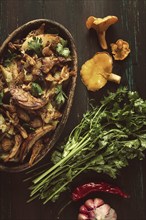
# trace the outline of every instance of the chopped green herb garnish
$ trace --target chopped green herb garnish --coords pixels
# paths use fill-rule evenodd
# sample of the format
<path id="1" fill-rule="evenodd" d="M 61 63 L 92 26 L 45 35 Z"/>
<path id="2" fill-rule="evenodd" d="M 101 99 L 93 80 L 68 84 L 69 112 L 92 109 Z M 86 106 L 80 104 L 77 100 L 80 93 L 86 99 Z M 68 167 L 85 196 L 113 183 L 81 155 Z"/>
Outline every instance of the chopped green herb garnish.
<path id="1" fill-rule="evenodd" d="M 42 38 L 35 37 L 34 36 L 30 42 L 28 42 L 28 50 L 32 50 L 33 51 L 39 56 L 41 55 L 43 46 L 42 43 Z"/>
<path id="2" fill-rule="evenodd" d="M 61 37 L 60 42 L 64 48 L 65 47 L 67 46 L 67 40 L 65 40 L 62 38 Z"/>
<path id="3" fill-rule="evenodd" d="M 67 58 L 70 54 L 70 52 L 69 48 L 64 48 L 62 52 L 62 56 L 63 56 Z"/>
<path id="4" fill-rule="evenodd" d="M 34 83 L 34 81 L 31 86 L 31 92 L 33 96 L 38 97 L 42 95 L 43 93 L 43 91 L 41 87 L 38 83 Z"/>
<path id="5" fill-rule="evenodd" d="M 58 43 L 56 49 L 56 50 L 60 55 L 62 53 L 63 49 L 63 45 L 60 43 Z"/>
<path id="6" fill-rule="evenodd" d="M 9 66 L 12 62 L 17 56 L 17 54 L 16 53 L 12 53 L 9 49 L 8 52 L 8 53 L 5 60 L 4 61 L 4 65 L 5 67 Z"/>
<path id="7" fill-rule="evenodd" d="M 68 47 L 64 47 L 65 44 L 64 43 L 62 44 L 63 43 L 58 43 L 56 48 L 56 52 L 57 51 L 59 55 L 66 57 L 65 58 L 69 57 L 70 53 L 70 51 Z"/>
<path id="8" fill-rule="evenodd" d="M 61 105 L 65 103 L 65 101 L 67 98 L 66 94 L 63 92 L 62 85 L 58 85 L 56 88 L 56 92 L 55 90 L 56 96 L 55 100 L 57 104 L 57 105 Z"/>

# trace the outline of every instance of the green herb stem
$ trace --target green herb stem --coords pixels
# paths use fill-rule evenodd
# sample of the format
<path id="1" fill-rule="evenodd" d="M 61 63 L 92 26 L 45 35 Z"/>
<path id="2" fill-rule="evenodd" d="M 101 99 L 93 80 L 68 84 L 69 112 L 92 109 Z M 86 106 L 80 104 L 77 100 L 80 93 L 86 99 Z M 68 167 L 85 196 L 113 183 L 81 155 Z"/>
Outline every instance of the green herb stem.
<path id="1" fill-rule="evenodd" d="M 49 201 L 54 201 L 59 197 L 62 192 L 66 190 L 71 182 L 79 175 L 83 172 L 89 170 L 93 170 L 99 173 L 103 173 L 107 174 L 113 178 L 116 178 L 117 174 L 121 168 L 128 165 L 128 160 L 137 157 L 141 160 L 144 156 L 143 152 L 146 148 L 146 102 L 140 98 L 136 92 L 131 92 L 124 88 L 120 88 L 114 93 L 109 93 L 109 95 L 103 99 L 100 107 L 94 107 L 85 114 L 79 125 L 75 127 L 69 136 L 67 142 L 62 146 L 60 148 L 59 154 L 53 157 L 53 163 L 55 164 L 46 171 L 33 180 L 33 184 L 31 188 L 31 195 L 30 193 L 31 200 L 38 198 L 42 199 L 45 203 Z"/>
<path id="2" fill-rule="evenodd" d="M 90 139 L 90 137 L 87 138 L 89 139 L 86 139 L 88 135 L 87 134 L 84 138 L 83 140 L 82 138 L 81 145 L 79 142 L 76 147 L 75 145 L 75 149 L 71 151 L 68 155 L 61 160 L 51 168 L 37 178 L 32 182 L 35 184 L 39 182 L 41 183 L 37 185 L 39 186 L 38 187 L 44 184 L 44 182 L 48 179 L 53 175 L 56 173 L 52 172 L 61 165 L 61 167 L 69 160 L 71 159 L 69 158 L 73 158 L 71 157 L 75 155 L 73 154 L 76 154 L 87 144 Z M 47 177 L 45 180 L 44 178 L 47 176 Z M 35 189 L 37 189 L 36 187 Z"/>

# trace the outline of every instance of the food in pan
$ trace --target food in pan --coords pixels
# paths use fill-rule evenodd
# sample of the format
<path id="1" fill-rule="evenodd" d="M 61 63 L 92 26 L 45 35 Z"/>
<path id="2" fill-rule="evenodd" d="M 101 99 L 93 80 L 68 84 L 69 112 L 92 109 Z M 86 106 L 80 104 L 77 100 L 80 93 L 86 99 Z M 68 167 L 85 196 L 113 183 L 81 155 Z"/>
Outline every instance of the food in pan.
<path id="1" fill-rule="evenodd" d="M 37 157 L 49 142 L 50 136 L 57 126 L 63 114 L 63 107 L 68 98 L 67 92 L 67 88 L 70 78 L 76 74 L 72 65 L 72 54 L 67 40 L 57 34 L 51 34 L 47 32 L 47 28 L 45 28 L 45 23 L 42 23 L 39 28 L 31 31 L 23 38 L 18 38 L 8 42 L 4 55 L 0 59 L 0 160 L 5 163 L 12 162 L 21 162 L 28 161 L 30 166 L 33 164 Z"/>

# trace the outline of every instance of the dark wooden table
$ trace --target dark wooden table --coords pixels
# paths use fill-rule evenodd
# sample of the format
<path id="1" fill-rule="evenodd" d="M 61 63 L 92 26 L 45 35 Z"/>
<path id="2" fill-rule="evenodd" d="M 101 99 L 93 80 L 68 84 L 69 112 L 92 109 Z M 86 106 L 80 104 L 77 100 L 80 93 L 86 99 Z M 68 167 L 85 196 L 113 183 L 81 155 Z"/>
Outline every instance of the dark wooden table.
<path id="1" fill-rule="evenodd" d="M 93 56 L 96 52 L 101 50 L 98 43 L 95 31 L 88 31 L 85 26 L 85 22 L 88 16 L 93 15 L 97 17 L 103 17 L 109 15 L 116 15 L 119 19 L 118 23 L 109 28 L 107 35 L 107 40 L 108 44 L 115 41 L 120 38 L 129 42 L 131 50 L 131 54 L 125 61 L 116 63 L 114 67 L 115 72 L 122 76 L 122 84 L 127 86 L 131 89 L 137 90 L 142 98 L 146 99 L 146 11 L 146 0 L 0 0 L 0 43 L 15 29 L 28 21 L 39 18 L 53 19 L 63 24 L 70 31 L 74 38 L 76 44 L 78 55 L 78 69 L 80 70 L 81 65 L 88 59 Z M 65 193 L 55 204 L 49 203 L 43 206 L 39 200 L 28 204 L 26 202 L 29 196 L 28 187 L 30 183 L 22 181 L 26 178 L 25 172 L 14 174 L 0 172 L 0 220 L 55 220 L 57 217 L 57 212 L 66 204 L 66 198 L 69 199 L 70 192 Z M 122 199 L 115 196 L 100 194 L 103 199 L 116 209 L 118 216 L 118 220 L 146 220 L 146 159 L 142 161 L 135 160 L 129 162 L 129 166 L 121 171 L 117 179 L 113 180 L 107 177 L 102 177 L 118 185 L 131 195 L 130 199 Z M 65 131 L 61 137 L 66 136 L 71 130 L 80 120 L 88 105 L 88 98 L 93 95 L 88 92 L 81 82 L 79 74 L 78 75 L 77 85 L 72 110 Z M 60 219 L 67 220 L 76 220 L 78 210 L 80 203 L 73 203 L 64 210 Z M 92 173 L 89 175 L 84 175 L 83 178 L 89 181 L 95 178 L 101 181 L 101 176 Z M 116 85 L 109 83 L 103 91 Z M 99 93 L 95 93 L 92 97 L 97 97 L 102 94 L 99 90 Z M 47 157 L 42 163 L 46 162 L 48 159 Z M 80 182 L 80 178 L 78 178 L 77 182 Z"/>

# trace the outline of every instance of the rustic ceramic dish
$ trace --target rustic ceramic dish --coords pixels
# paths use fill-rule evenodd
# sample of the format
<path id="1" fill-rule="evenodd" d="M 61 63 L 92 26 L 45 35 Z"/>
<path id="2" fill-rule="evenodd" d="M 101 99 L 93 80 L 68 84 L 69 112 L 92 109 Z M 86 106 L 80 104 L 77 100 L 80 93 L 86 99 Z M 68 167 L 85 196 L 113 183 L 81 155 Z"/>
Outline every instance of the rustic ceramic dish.
<path id="1" fill-rule="evenodd" d="M 68 44 L 71 51 L 72 57 L 71 66 L 76 75 L 72 76 L 67 87 L 67 94 L 68 98 L 62 112 L 62 117 L 57 127 L 54 132 L 53 132 L 49 143 L 37 157 L 35 161 L 31 167 L 35 165 L 44 158 L 57 141 L 59 138 L 67 121 L 71 108 L 76 84 L 77 72 L 77 58 L 76 49 L 72 35 L 69 32 L 65 27 L 58 23 L 54 21 L 45 19 L 38 19 L 29 22 L 16 29 L 16 30 L 11 33 L 3 43 L 0 49 L 0 59 L 4 56 L 8 46 L 8 42 L 12 42 L 16 39 L 21 39 L 25 37 L 29 32 L 36 29 L 40 27 L 42 23 L 44 23 L 48 33 L 53 34 L 57 34 L 68 41 Z M 19 172 L 27 169 L 30 168 L 30 167 L 27 160 L 22 163 L 10 163 L 1 162 L 0 165 L 0 170 L 4 171 L 15 172 Z"/>

